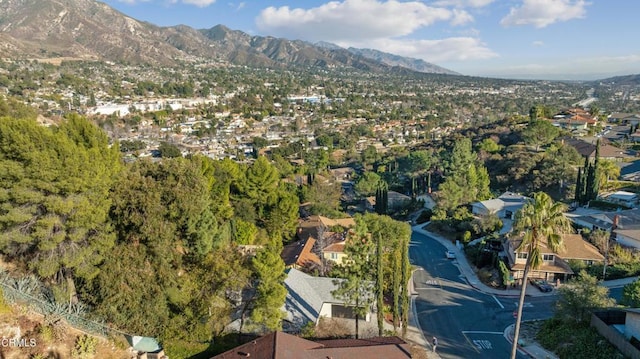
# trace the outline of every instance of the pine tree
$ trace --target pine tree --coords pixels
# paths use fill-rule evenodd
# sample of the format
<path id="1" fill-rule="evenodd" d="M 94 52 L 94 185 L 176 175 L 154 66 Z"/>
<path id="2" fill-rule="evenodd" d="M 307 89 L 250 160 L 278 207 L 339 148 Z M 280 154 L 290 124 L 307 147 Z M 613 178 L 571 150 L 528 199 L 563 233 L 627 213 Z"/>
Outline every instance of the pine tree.
<path id="1" fill-rule="evenodd" d="M 285 301 L 287 291 L 284 285 L 284 281 L 286 276 L 284 272 L 285 266 L 283 261 L 280 256 L 282 246 L 279 241 L 275 241 L 259 252 L 253 260 L 253 266 L 257 278 L 256 296 L 251 317 L 255 322 L 261 324 L 269 330 L 279 330 L 284 314 L 281 309 Z"/>

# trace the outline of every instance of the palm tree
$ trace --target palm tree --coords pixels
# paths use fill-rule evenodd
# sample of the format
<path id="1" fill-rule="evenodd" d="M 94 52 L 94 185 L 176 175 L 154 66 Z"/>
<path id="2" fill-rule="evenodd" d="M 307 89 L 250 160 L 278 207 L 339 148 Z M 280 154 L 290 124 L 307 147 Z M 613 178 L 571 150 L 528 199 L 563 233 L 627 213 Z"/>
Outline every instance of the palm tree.
<path id="1" fill-rule="evenodd" d="M 613 161 L 605 159 L 601 159 L 599 163 L 598 169 L 599 175 L 599 182 L 603 188 L 607 188 L 611 179 L 617 179 L 620 175 L 620 168 Z"/>
<path id="2" fill-rule="evenodd" d="M 517 234 L 522 234 L 522 241 L 516 251 L 520 252 L 527 251 L 527 258 L 523 275 L 516 320 L 514 337 L 511 354 L 511 359 L 516 359 L 518 341 L 528 277 L 530 269 L 538 269 L 542 263 L 542 259 L 540 247 L 544 244 L 548 248 L 554 252 L 562 246 L 562 234 L 570 232 L 571 228 L 568 220 L 563 214 L 567 206 L 562 203 L 555 203 L 545 192 L 537 192 L 531 201 L 525 204 L 522 209 L 517 212 L 513 227 Z"/>

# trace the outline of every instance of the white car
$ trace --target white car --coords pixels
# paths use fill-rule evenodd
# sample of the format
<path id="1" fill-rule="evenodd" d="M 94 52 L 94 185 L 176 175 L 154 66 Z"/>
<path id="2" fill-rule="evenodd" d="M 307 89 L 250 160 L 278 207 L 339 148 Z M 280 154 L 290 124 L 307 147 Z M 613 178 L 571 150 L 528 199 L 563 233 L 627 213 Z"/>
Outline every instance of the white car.
<path id="1" fill-rule="evenodd" d="M 455 252 L 451 250 L 447 250 L 446 252 L 445 250 L 445 255 L 447 259 L 455 259 L 456 257 Z"/>

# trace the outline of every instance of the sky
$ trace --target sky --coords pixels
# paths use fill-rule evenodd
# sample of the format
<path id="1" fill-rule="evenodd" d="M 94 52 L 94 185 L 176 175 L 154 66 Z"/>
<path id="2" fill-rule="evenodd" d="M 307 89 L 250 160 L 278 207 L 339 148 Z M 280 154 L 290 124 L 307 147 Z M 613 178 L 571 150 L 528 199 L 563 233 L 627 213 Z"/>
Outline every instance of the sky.
<path id="1" fill-rule="evenodd" d="M 219 24 L 254 35 L 270 36 L 314 42 L 325 41 L 344 47 L 370 48 L 403 56 L 422 59 L 465 75 L 508 78 L 524 78 L 562 80 L 590 80 L 619 75 L 640 73 L 640 29 L 637 18 L 640 13 L 640 0 L 417 0 L 250 0 L 240 1 L 218 0 L 101 0 L 128 16 L 162 26 L 187 25 L 197 29 L 210 28 Z"/>

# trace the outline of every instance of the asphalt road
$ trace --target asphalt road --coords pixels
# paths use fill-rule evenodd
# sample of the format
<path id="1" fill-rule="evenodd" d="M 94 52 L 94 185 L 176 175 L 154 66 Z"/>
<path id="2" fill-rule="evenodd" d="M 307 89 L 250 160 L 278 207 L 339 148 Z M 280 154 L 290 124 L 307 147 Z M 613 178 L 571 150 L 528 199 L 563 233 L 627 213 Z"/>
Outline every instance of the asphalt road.
<path id="1" fill-rule="evenodd" d="M 517 306 L 517 298 L 502 298 L 480 292 L 469 286 L 461 275 L 455 260 L 445 258 L 445 248 L 435 240 L 421 234 L 413 233 L 410 248 L 410 257 L 412 264 L 421 268 L 414 273 L 414 287 L 418 294 L 415 300 L 416 312 L 420 326 L 429 343 L 435 335 L 439 342 L 437 351 L 444 359 L 461 358 L 469 359 L 478 358 L 509 358 L 511 345 L 504 337 L 504 330 L 515 321 L 513 313 Z M 555 297 L 528 297 L 525 303 L 523 320 L 549 318 L 552 314 Z M 526 356 L 519 354 L 518 358 L 526 358 Z"/>

